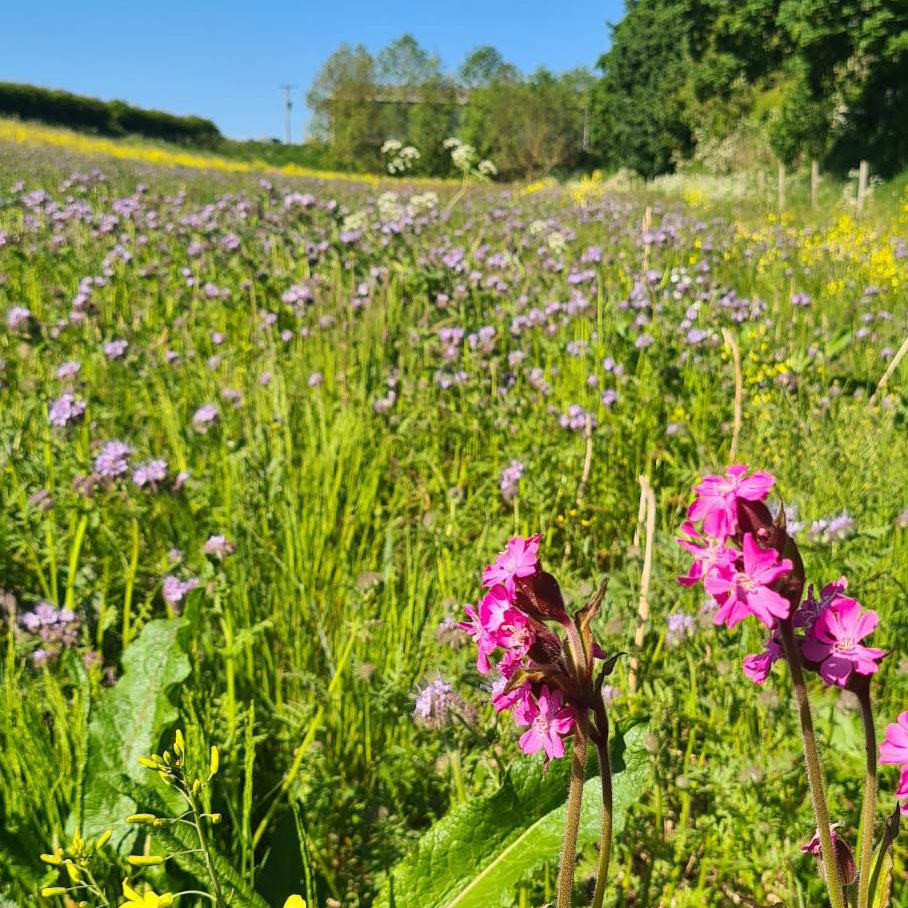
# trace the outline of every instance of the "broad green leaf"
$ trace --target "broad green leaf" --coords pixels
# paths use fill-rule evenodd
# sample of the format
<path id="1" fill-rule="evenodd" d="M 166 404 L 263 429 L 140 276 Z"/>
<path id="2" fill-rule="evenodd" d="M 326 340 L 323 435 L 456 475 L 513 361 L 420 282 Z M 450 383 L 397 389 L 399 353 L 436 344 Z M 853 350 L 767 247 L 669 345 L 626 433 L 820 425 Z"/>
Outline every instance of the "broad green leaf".
<path id="1" fill-rule="evenodd" d="M 546 775 L 540 761 L 526 759 L 513 769 L 498 792 L 460 806 L 430 829 L 412 852 L 389 873 L 373 908 L 496 908 L 512 899 L 514 886 L 548 860 L 557 860 L 560 852 L 570 760 L 553 761 Z M 646 725 L 635 725 L 623 737 L 616 732 L 612 741 L 614 808 L 614 829 L 617 834 L 623 827 L 627 809 L 642 795 L 649 773 L 648 759 L 643 746 Z M 598 775 L 585 782 L 579 845 L 599 841 L 602 812 L 600 785 Z"/>
<path id="2" fill-rule="evenodd" d="M 170 689 L 188 676 L 190 665 L 180 639 L 180 631 L 188 625 L 186 618 L 152 621 L 147 623 L 123 656 L 124 672 L 117 684 L 103 696 L 97 705 L 90 723 L 80 825 L 84 836 L 92 837 L 110 828 L 114 831 L 113 844 L 122 849 L 130 846 L 136 831 L 125 823 L 125 817 L 134 811 L 134 800 L 121 792 L 118 782 L 122 775 L 141 783 L 148 771 L 139 765 L 138 759 L 151 753 L 157 745 L 162 731 L 177 719 L 177 711 L 170 698 Z"/>

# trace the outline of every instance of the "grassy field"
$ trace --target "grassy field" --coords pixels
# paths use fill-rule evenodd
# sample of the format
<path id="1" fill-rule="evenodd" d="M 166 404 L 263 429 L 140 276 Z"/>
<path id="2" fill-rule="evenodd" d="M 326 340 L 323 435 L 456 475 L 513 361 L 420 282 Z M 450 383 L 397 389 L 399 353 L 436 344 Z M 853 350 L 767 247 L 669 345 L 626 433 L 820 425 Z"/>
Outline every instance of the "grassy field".
<path id="1" fill-rule="evenodd" d="M 904 642 L 908 637 L 908 365 L 871 396 L 908 331 L 908 195 L 884 191 L 861 217 L 834 191 L 819 210 L 786 212 L 695 192 L 610 192 L 593 180 L 576 189 L 475 186 L 451 209 L 455 187 L 369 182 L 213 170 L 10 140 L 0 132 L 0 581 L 3 609 L 0 702 L 0 893 L 23 908 L 60 873 L 38 855 L 114 828 L 98 889 L 119 893 L 127 853 L 162 855 L 176 850 L 156 829 L 130 836 L 121 821 L 145 801 L 167 802 L 134 757 L 161 751 L 179 724 L 195 754 L 221 750 L 209 806 L 224 818 L 211 828 L 212 846 L 243 887 L 277 906 L 293 891 L 319 906 L 371 906 L 387 872 L 429 826 L 461 802 L 497 789 L 505 767 L 521 760 L 513 725 L 495 718 L 469 648 L 449 625 L 479 593 L 479 572 L 512 533 L 544 533 L 542 555 L 576 604 L 606 575 L 611 583 L 596 633 L 609 650 L 628 650 L 640 663 L 633 693 L 625 659 L 614 674 L 613 717 L 645 719 L 649 782 L 617 842 L 609 905 L 725 906 L 742 897 L 803 907 L 820 904 L 822 884 L 800 845 L 814 832 L 794 712 L 783 675 L 761 689 L 740 672 L 742 656 L 762 647 L 762 628 L 714 629 L 698 595 L 674 582 L 686 564 L 673 540 L 697 476 L 728 463 L 736 376 L 723 330 L 740 349 L 744 390 L 739 459 L 776 473 L 815 583 L 848 574 L 853 592 L 882 616 L 878 644 L 894 649 L 880 672 L 879 716 L 893 717 L 908 705 Z M 816 708 L 834 814 L 853 835 L 861 784 L 859 718 L 849 697 L 816 688 Z M 439 675 L 451 684 L 476 719 L 429 729 L 412 718 L 417 693 Z M 642 565 L 639 476 L 649 479 L 657 501 L 651 613 L 635 646 Z M 205 888 L 191 858 L 133 872 L 160 891 Z M 550 899 L 555 856 L 511 894 L 521 908 Z M 883 773 L 880 814 L 891 809 L 894 778 Z M 203 897 L 181 896 L 181 907 L 208 904 Z M 895 875 L 906 876 L 903 845 Z"/>

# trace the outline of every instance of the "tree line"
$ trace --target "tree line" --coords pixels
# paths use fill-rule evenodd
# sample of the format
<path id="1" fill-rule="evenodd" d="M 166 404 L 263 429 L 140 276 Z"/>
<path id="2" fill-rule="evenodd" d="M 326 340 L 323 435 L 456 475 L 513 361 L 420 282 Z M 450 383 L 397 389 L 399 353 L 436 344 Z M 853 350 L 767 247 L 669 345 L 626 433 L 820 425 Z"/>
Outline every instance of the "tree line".
<path id="1" fill-rule="evenodd" d="M 327 144 L 340 167 L 362 170 L 380 170 L 383 166 L 381 147 L 390 138 L 417 148 L 421 154 L 412 172 L 437 176 L 449 175 L 454 167 L 443 140 L 454 135 L 474 148 L 479 158 L 492 160 L 503 179 L 532 178 L 576 169 L 593 162 L 589 139 L 590 102 L 595 76 L 583 67 L 557 75 L 542 67 L 524 76 L 492 46 L 482 46 L 470 53 L 454 75 L 444 74 L 440 59 L 424 50 L 411 35 L 403 35 L 374 56 L 363 46 L 341 45 L 325 62 L 306 97 L 313 112 L 312 132 L 317 139 Z"/>
<path id="2" fill-rule="evenodd" d="M 105 101 L 92 97 L 20 83 L 0 82 L 0 115 L 13 116 L 25 120 L 33 120 L 109 136 L 136 135 L 195 147 L 213 148 L 223 140 L 216 125 L 210 120 L 195 116 L 178 116 L 165 112 L 133 106 L 123 101 Z"/>
<path id="3" fill-rule="evenodd" d="M 625 16 L 611 28 L 610 48 L 597 61 L 595 73 L 582 67 L 559 75 L 542 68 L 524 76 L 493 47 L 483 46 L 470 53 L 453 75 L 444 73 L 439 59 L 425 51 L 411 35 L 404 35 L 374 56 L 363 46 L 342 45 L 326 60 L 309 93 L 314 136 L 328 147 L 338 166 L 361 170 L 381 170 L 381 146 L 389 137 L 414 145 L 421 153 L 416 172 L 438 176 L 450 173 L 451 163 L 441 143 L 454 134 L 495 163 L 504 179 L 528 179 L 593 167 L 628 168 L 648 177 L 693 164 L 715 173 L 769 167 L 779 161 L 794 167 L 813 159 L 835 172 L 844 173 L 866 158 L 877 174 L 890 175 L 908 165 L 908 0 L 645 0 L 626 0 Z"/>

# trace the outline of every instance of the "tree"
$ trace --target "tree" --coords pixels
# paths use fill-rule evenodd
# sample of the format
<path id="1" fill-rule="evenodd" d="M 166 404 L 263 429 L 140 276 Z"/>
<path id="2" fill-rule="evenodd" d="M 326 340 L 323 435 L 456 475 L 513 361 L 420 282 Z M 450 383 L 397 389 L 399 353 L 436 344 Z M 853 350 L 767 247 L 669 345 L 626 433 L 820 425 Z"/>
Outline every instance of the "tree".
<path id="1" fill-rule="evenodd" d="M 506 62 L 498 50 L 490 45 L 484 45 L 476 48 L 468 54 L 458 71 L 458 79 L 461 84 L 470 89 L 474 89 L 488 85 L 496 80 L 514 81 L 519 77 L 515 66 Z"/>
<path id="2" fill-rule="evenodd" d="M 684 5 L 670 0 L 630 0 L 625 18 L 612 28 L 612 47 L 596 64 L 603 74 L 592 94 L 591 128 L 593 145 L 610 163 L 628 166 L 648 177 L 673 169 L 677 160 L 692 151 L 692 135 L 683 93 L 688 73 L 687 60 L 688 27 Z"/>
<path id="3" fill-rule="evenodd" d="M 353 48 L 343 43 L 328 59 L 319 72 L 307 96 L 307 101 L 313 112 L 313 133 L 329 143 L 338 166 L 356 169 L 376 169 L 380 167 L 379 150 L 384 138 L 378 127 L 375 105 L 377 89 L 375 74 L 375 61 L 362 44 Z"/>

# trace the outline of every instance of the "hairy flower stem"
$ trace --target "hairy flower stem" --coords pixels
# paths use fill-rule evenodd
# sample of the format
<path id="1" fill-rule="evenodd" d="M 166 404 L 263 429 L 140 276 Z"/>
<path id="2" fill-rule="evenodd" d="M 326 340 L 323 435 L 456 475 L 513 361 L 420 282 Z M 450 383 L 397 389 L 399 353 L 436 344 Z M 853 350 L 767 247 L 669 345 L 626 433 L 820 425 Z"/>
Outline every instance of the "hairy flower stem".
<path id="1" fill-rule="evenodd" d="M 586 768 L 587 738 L 585 723 L 579 717 L 575 725 L 571 773 L 559 874 L 557 886 L 557 908 L 571 908 L 579 827 Z"/>
<path id="2" fill-rule="evenodd" d="M 791 675 L 800 721 L 809 785 L 821 848 L 822 858 L 831 908 L 846 908 L 842 883 L 830 830 L 830 820 L 824 790 L 824 785 L 807 691 L 803 676 L 798 648 L 795 640 L 791 618 L 779 622 L 786 659 Z"/>
<path id="3" fill-rule="evenodd" d="M 865 782 L 861 821 L 861 831 L 859 877 L 858 908 L 869 908 L 871 867 L 877 790 L 877 747 L 870 693 L 869 683 L 858 693 L 864 729 L 866 753 L 866 763 Z"/>
<path id="4" fill-rule="evenodd" d="M 608 719 L 603 708 L 597 706 L 596 713 L 599 736 L 597 743 L 603 804 L 603 817 L 599 859 L 595 891 L 591 908 L 601 908 L 604 897 L 611 852 L 613 821 L 613 803 L 612 780 L 609 746 L 609 732 Z"/>

